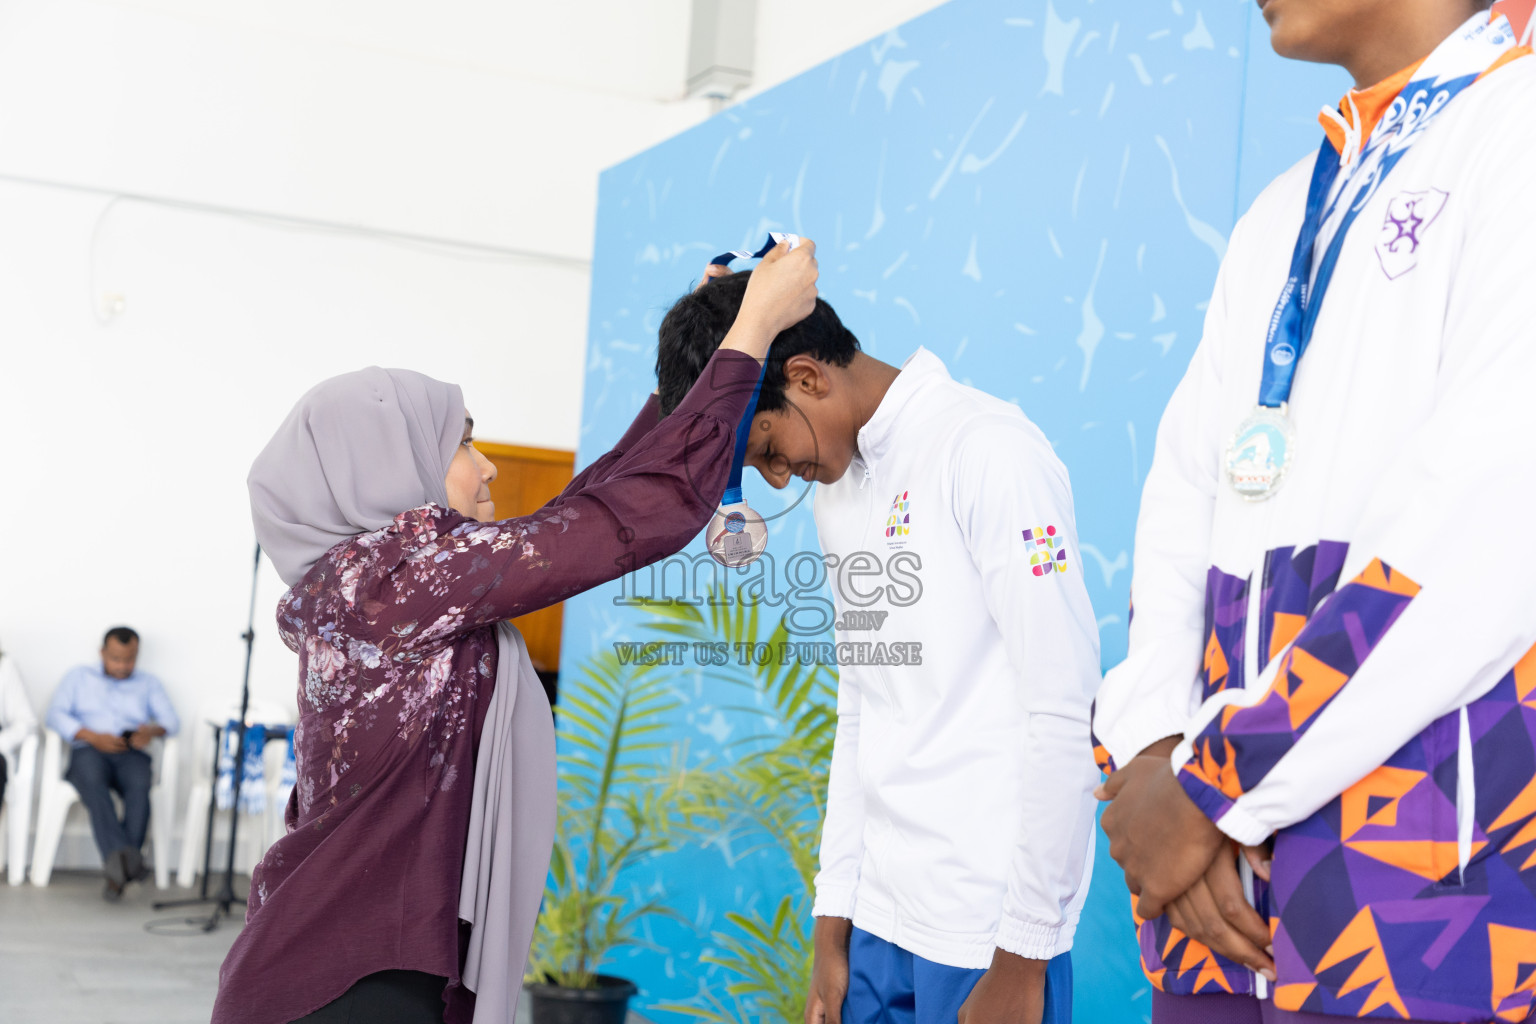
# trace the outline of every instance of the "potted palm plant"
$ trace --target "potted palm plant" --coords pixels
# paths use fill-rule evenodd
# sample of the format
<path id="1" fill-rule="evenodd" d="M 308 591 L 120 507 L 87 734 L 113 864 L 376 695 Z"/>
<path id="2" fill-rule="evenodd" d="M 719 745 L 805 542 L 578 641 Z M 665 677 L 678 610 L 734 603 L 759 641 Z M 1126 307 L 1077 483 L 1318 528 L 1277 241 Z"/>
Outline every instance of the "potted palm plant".
<path id="1" fill-rule="evenodd" d="M 616 947 L 637 944 L 636 927 L 645 916 L 674 913 L 656 901 L 634 903 L 616 891 L 619 876 L 627 867 L 674 846 L 681 834 L 677 809 L 690 779 L 681 753 L 673 752 L 671 767 L 657 771 L 658 754 L 670 746 L 656 737 L 677 704 L 655 667 L 625 665 L 609 652 L 586 662 L 578 675 L 561 689 L 558 705 L 560 820 L 549 878 L 525 980 L 535 1024 L 623 1024 L 635 984 L 598 971 Z"/>
<path id="2" fill-rule="evenodd" d="M 806 639 L 789 635 L 781 618 L 766 641 L 773 654 L 766 664 L 742 665 L 739 660 L 706 670 L 712 682 L 737 687 L 744 698 L 735 710 L 754 718 L 761 727 L 732 746 L 733 762 L 712 771 L 695 773 L 680 801 L 681 820 L 696 830 L 728 831 L 736 849 L 771 848 L 786 860 L 800 883 L 766 914 L 758 910 L 724 915 L 729 928 L 711 933 L 717 949 L 699 958 L 723 969 L 730 979 L 722 992 L 705 992 L 694 1001 L 659 1007 L 717 1024 L 800 1024 L 811 977 L 813 954 L 811 900 L 836 722 L 836 678 L 833 666 L 783 659 L 786 641 Z M 760 624 L 756 603 L 719 601 L 713 593 L 704 608 L 681 604 L 654 607 L 654 629 L 691 641 L 759 644 Z"/>

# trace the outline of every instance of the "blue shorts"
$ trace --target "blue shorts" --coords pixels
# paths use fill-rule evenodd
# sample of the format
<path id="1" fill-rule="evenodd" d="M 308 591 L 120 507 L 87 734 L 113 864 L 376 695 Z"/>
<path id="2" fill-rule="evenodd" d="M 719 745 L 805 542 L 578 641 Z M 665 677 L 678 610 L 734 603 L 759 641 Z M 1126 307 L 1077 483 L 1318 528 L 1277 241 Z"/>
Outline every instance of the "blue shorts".
<path id="1" fill-rule="evenodd" d="M 843 1024 L 956 1024 L 959 1009 L 985 971 L 950 967 L 934 963 L 855 927 L 851 935 L 849 953 L 850 983 L 842 1014 Z M 1051 960 L 1047 967 L 1043 1024 L 1071 1024 L 1072 971 L 1070 954 L 1064 953 Z"/>

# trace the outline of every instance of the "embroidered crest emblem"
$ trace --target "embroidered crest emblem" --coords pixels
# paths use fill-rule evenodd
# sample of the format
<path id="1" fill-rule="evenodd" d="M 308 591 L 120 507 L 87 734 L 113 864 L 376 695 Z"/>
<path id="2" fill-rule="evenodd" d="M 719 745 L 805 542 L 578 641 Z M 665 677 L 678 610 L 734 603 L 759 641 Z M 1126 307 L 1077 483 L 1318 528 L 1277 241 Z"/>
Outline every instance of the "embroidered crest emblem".
<path id="1" fill-rule="evenodd" d="M 1396 279 L 1415 267 L 1425 232 L 1443 210 L 1449 194 L 1439 189 L 1400 192 L 1389 201 L 1376 250 L 1382 268 L 1388 279 Z"/>

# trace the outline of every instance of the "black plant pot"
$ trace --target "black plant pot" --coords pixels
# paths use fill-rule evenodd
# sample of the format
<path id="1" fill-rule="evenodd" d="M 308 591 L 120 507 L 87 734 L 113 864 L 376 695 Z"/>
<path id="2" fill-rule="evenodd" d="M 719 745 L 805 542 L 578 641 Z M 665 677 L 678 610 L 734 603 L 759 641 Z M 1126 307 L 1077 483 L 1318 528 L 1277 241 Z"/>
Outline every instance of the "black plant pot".
<path id="1" fill-rule="evenodd" d="M 551 984 L 531 983 L 524 986 L 531 997 L 533 1024 L 624 1024 L 627 1016 L 628 1000 L 639 991 L 633 983 L 625 979 L 597 974 L 595 989 L 571 989 Z"/>

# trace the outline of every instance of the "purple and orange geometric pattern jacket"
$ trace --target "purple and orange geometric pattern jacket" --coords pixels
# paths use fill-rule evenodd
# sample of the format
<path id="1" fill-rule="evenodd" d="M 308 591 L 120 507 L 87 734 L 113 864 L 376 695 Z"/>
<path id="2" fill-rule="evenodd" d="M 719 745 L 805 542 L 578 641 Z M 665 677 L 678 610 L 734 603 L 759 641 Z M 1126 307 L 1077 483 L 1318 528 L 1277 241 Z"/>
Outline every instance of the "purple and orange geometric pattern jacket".
<path id="1" fill-rule="evenodd" d="M 1108 772 L 1166 736 L 1184 737 L 1172 760 L 1185 793 L 1235 842 L 1273 845 L 1272 883 L 1254 885 L 1250 898 L 1272 928 L 1276 985 L 1192 942 L 1163 919 L 1137 922 L 1142 964 L 1154 986 L 1168 994 L 1243 993 L 1272 996 L 1280 1008 L 1351 1017 L 1462 1022 L 1527 1021 L 1536 989 L 1536 614 L 1536 317 L 1523 299 L 1536 279 L 1536 217 L 1515 212 L 1506 182 L 1536 180 L 1536 60 L 1518 59 L 1487 75 L 1437 118 L 1357 217 L 1297 376 L 1288 411 L 1296 433 L 1295 460 L 1280 491 L 1265 502 L 1244 502 L 1222 478 L 1226 439 L 1255 406 L 1269 318 L 1286 276 L 1311 168 L 1310 157 L 1272 183 L 1234 230 L 1213 294 L 1201 343 L 1164 416 L 1138 519 L 1128 659 L 1108 673 L 1096 703 L 1094 733 L 1101 768 Z"/>

